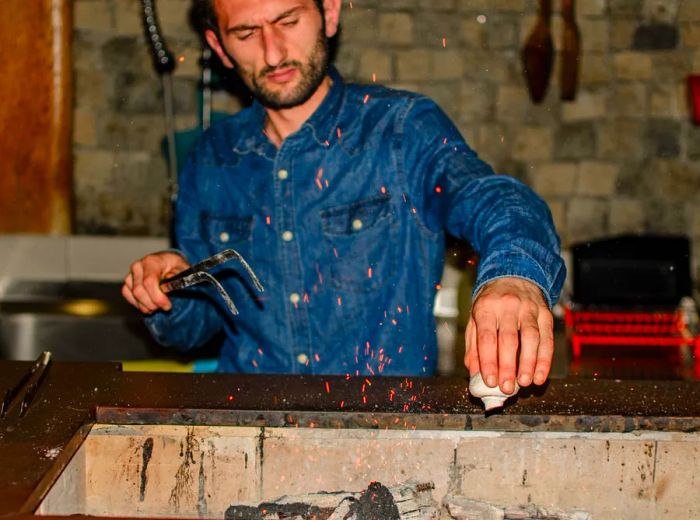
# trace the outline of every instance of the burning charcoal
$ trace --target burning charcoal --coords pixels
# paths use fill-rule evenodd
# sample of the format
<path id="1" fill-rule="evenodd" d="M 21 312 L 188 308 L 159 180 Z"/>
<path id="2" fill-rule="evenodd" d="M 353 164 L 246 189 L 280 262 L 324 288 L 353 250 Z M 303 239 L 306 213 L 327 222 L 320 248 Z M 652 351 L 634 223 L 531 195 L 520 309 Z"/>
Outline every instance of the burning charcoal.
<path id="1" fill-rule="evenodd" d="M 379 482 L 372 482 L 355 503 L 350 508 L 351 515 L 348 520 L 400 520 L 400 514 L 391 491 Z"/>
<path id="2" fill-rule="evenodd" d="M 225 520 L 265 520 L 261 512 L 257 507 L 236 505 L 231 505 L 226 511 L 224 516 Z"/>

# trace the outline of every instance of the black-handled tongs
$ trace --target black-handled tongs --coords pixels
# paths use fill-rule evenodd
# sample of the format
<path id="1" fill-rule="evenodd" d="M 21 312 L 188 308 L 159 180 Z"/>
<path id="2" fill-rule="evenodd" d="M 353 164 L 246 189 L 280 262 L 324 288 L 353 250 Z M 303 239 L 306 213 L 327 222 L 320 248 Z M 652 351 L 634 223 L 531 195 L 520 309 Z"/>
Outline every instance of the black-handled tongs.
<path id="1" fill-rule="evenodd" d="M 43 352 L 37 359 L 33 366 L 21 379 L 16 385 L 6 391 L 2 402 L 0 405 L 0 418 L 5 417 L 10 407 L 22 389 L 26 385 L 26 389 L 20 405 L 19 417 L 23 417 L 26 413 L 37 392 L 40 385 L 44 377 L 48 366 L 51 360 L 51 352 Z"/>
<path id="2" fill-rule="evenodd" d="M 193 265 L 187 269 L 171 277 L 164 279 L 160 282 L 161 289 L 165 292 L 181 289 L 200 283 L 206 282 L 213 284 L 229 309 L 233 315 L 237 315 L 238 311 L 232 300 L 225 290 L 216 278 L 207 271 L 232 259 L 238 260 L 244 268 L 250 277 L 255 287 L 258 291 L 263 292 L 264 288 L 250 266 L 238 252 L 232 249 L 227 249 L 203 260 Z"/>

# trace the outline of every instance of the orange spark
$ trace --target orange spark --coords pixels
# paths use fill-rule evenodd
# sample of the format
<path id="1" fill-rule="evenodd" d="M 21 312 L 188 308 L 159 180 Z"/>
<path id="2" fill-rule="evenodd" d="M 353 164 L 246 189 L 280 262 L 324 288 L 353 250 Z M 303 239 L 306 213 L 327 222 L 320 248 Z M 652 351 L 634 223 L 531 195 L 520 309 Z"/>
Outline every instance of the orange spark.
<path id="1" fill-rule="evenodd" d="M 444 36 L 442 39 L 442 44 L 443 48 L 446 48 L 447 42 L 447 40 Z"/>
<path id="2" fill-rule="evenodd" d="M 363 103 L 366 104 L 367 104 L 368 101 L 370 96 L 368 95 L 370 94 L 366 94 L 363 99 Z"/>
<path id="3" fill-rule="evenodd" d="M 387 190 L 386 191 L 386 187 L 382 186 L 380 189 L 380 191 L 382 194 L 386 194 Z"/>
<path id="4" fill-rule="evenodd" d="M 314 357 L 316 361 L 316 362 L 320 362 L 320 357 L 318 353 L 316 353 L 315 352 Z"/>
<path id="5" fill-rule="evenodd" d="M 370 266 L 368 269 L 368 278 L 372 278 L 372 269 Z"/>
<path id="6" fill-rule="evenodd" d="M 271 218 L 269 215 L 265 217 L 265 221 L 267 225 L 270 225 L 271 223 Z"/>
<path id="7" fill-rule="evenodd" d="M 441 193 L 442 191 L 441 185 L 440 187 L 439 185 L 435 187 L 435 190 L 437 193 Z"/>
<path id="8" fill-rule="evenodd" d="M 325 388 L 327 393 L 330 393 L 330 385 L 328 381 L 326 381 L 325 384 Z"/>
<path id="9" fill-rule="evenodd" d="M 340 307 L 342 304 L 342 299 L 343 298 L 339 297 L 337 299 L 337 303 Z"/>

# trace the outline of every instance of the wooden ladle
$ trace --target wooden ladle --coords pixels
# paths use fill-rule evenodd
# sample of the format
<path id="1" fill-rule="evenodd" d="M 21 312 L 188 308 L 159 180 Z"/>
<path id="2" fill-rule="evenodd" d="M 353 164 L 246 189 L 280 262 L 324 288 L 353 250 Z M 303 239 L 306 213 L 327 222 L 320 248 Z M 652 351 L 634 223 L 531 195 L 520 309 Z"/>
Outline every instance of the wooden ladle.
<path id="1" fill-rule="evenodd" d="M 554 47 L 551 32 L 551 0 L 539 0 L 539 10 L 535 26 L 526 41 L 521 55 L 525 77 L 532 102 L 539 103 L 545 98 L 552 70 L 554 57 Z"/>

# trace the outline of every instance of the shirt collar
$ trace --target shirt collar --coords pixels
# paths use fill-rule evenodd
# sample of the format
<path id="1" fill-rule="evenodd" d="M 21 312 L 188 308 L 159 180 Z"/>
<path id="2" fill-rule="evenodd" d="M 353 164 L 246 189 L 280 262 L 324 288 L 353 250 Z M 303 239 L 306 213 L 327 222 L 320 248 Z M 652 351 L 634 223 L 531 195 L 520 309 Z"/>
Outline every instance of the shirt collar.
<path id="1" fill-rule="evenodd" d="M 313 135 L 314 139 L 319 145 L 328 146 L 334 141 L 334 136 L 337 131 L 337 123 L 340 113 L 345 85 L 342 76 L 332 64 L 327 72 L 331 80 L 331 87 L 319 106 L 307 121 L 302 125 L 301 129 L 291 136 L 298 134 L 303 128 L 309 128 Z M 263 153 L 269 144 L 269 140 L 263 135 L 263 130 L 266 119 L 265 109 L 259 101 L 255 100 L 250 108 L 250 128 L 254 130 L 234 149 L 239 152 L 255 150 Z"/>

